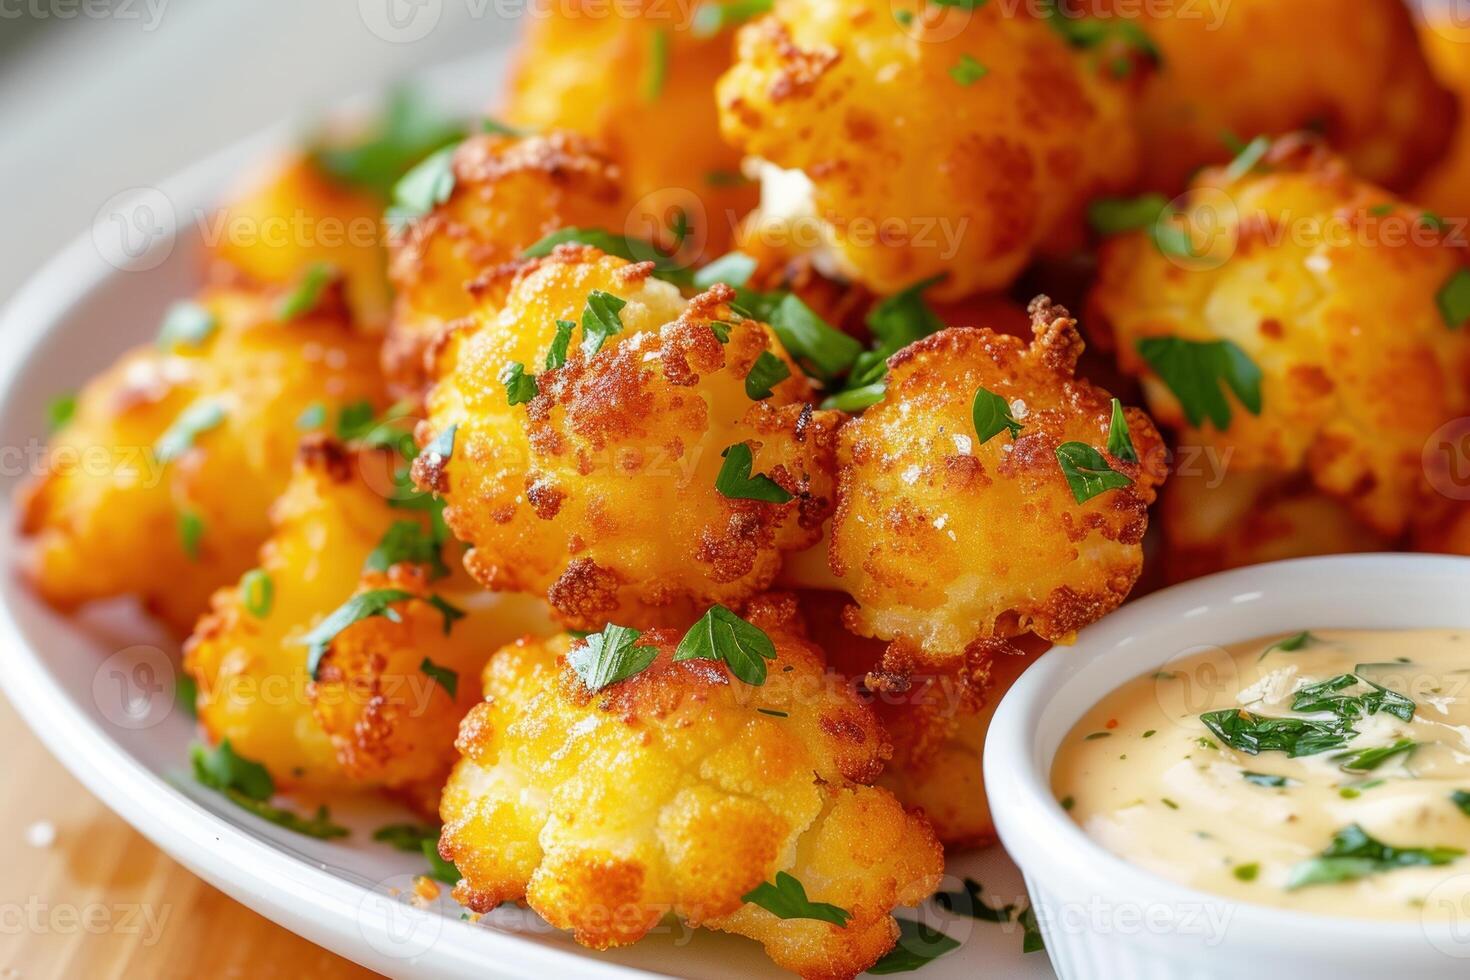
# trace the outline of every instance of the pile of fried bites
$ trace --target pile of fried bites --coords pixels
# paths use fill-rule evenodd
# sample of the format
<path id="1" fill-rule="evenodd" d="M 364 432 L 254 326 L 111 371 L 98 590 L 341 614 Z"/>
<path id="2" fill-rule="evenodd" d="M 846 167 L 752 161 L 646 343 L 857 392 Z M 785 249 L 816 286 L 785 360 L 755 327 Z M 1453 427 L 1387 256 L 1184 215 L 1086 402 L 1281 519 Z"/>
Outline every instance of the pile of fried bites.
<path id="1" fill-rule="evenodd" d="M 423 853 L 473 913 L 518 901 L 593 949 L 636 943 L 666 916 L 756 939 L 779 966 L 811 978 L 916 968 L 927 957 L 893 947 L 915 924 L 892 910 L 925 902 L 940 883 L 944 851 L 991 843 L 979 754 L 989 711 L 1030 659 L 1118 607 L 1141 577 L 1150 507 L 1161 494 L 1151 583 L 1280 557 L 1407 547 L 1470 553 L 1470 512 L 1454 453 L 1470 431 L 1469 291 L 1470 138 L 1451 88 L 1470 94 L 1470 34 L 1416 22 L 1398 0 L 1273 0 L 1035 3 L 970 0 L 771 0 L 593 5 L 563 0 L 532 9 L 514 77 L 490 120 L 454 125 L 404 92 L 375 123 L 319 137 L 229 202 L 197 295 L 170 308 L 158 337 L 54 405 L 51 467 L 21 497 L 25 575 L 59 609 L 126 594 L 181 633 L 203 733 L 192 760 L 197 778 L 268 820 L 323 838 L 346 831 L 280 796 L 382 791 L 421 810 L 427 824 L 385 828 L 379 839 Z M 64 466 L 92 447 L 143 448 L 149 465 Z M 290 226 L 285 239 L 231 230 Z"/>

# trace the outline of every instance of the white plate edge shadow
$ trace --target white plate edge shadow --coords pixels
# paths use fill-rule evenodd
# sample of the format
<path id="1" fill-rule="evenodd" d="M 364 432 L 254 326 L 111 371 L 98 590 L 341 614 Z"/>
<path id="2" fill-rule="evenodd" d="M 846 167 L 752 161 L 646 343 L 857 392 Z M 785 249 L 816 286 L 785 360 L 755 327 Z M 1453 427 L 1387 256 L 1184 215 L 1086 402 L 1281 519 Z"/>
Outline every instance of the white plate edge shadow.
<path id="1" fill-rule="evenodd" d="M 510 933 L 465 924 L 385 898 L 248 829 L 249 816 L 226 818 L 209 810 L 141 763 L 85 711 L 43 663 L 12 607 L 15 590 L 8 582 L 0 599 L 0 687 L 32 732 L 91 793 L 181 865 L 251 909 L 342 957 L 391 976 L 428 977 L 540 976 L 544 974 L 617 978 L 671 975 L 611 962 L 588 950 L 542 944 Z M 0 312 L 0 421 L 25 411 L 15 384 L 58 324 L 121 271 L 106 261 L 89 231 L 80 234 L 30 276 Z M 297 125 L 284 121 L 217 152 L 154 185 L 172 201 L 205 208 L 218 201 L 221 190 L 247 166 L 290 142 Z M 991 976 L 1037 978 L 1052 976 L 1044 956 L 1019 956 L 1019 934 L 1008 928 L 965 936 L 968 955 L 953 957 L 952 969 L 983 962 Z M 493 95 L 506 48 L 421 71 L 410 78 L 438 101 L 453 105 L 455 83 L 476 80 L 473 103 L 454 107 L 469 112 Z M 998 847 L 963 857 L 966 870 L 978 868 L 1019 885 L 1020 875 Z M 382 93 L 371 93 L 332 108 L 368 106 Z M 422 930 L 429 934 L 426 949 L 408 956 Z M 378 936 L 393 936 L 390 953 L 372 945 Z M 920 975 L 939 980 L 952 970 L 930 968 Z M 447 925 L 453 941 L 437 941 Z M 7 502 L 0 507 L 7 520 L 13 517 Z M 9 544 L 13 535 L 6 529 L 0 541 Z"/>

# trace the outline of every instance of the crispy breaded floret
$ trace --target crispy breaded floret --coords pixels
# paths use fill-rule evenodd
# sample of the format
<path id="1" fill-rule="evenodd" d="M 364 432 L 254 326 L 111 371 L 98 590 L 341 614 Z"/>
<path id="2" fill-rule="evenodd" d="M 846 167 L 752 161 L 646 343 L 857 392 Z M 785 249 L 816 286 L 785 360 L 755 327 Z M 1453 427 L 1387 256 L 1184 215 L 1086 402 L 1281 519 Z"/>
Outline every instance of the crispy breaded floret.
<path id="1" fill-rule="evenodd" d="M 661 629 L 643 633 L 636 643 L 659 651 L 651 667 L 593 694 L 565 661 L 583 642 L 563 637 L 540 643 L 525 639 L 496 653 L 485 670 L 486 701 L 465 718 L 458 744 L 463 755 L 444 793 L 440 850 L 463 874 L 454 897 L 478 912 L 523 897 L 537 913 L 587 946 L 603 948 L 636 942 L 670 910 L 688 923 L 756 938 L 779 965 L 808 977 L 852 977 L 882 957 L 899 934 L 890 910 L 917 903 L 933 891 L 943 867 L 940 849 L 923 817 L 906 813 L 889 792 L 870 786 L 888 750 L 877 721 L 838 677 L 826 675 L 822 652 L 805 640 L 789 596 L 754 600 L 747 617 L 770 637 L 777 653 L 762 687 L 746 686 L 717 661 L 671 659 L 680 634 Z M 845 928 L 814 919 L 781 919 L 743 897 L 782 871 L 798 880 L 810 901 L 830 903 L 850 914 Z"/>
<path id="2" fill-rule="evenodd" d="M 345 278 L 347 303 L 355 322 L 368 331 L 381 332 L 387 321 L 390 305 L 383 217 L 385 201 L 374 194 L 331 178 L 306 154 L 295 154 L 270 162 L 245 179 L 221 209 L 211 217 L 212 239 L 207 241 L 208 277 L 216 283 L 269 289 L 293 284 L 314 264 L 330 267 Z"/>
<path id="3" fill-rule="evenodd" d="M 349 451 L 331 440 L 312 438 L 303 446 L 288 488 L 272 509 L 273 533 L 260 552 L 260 565 L 237 585 L 219 590 L 188 645 L 186 668 L 198 683 L 198 718 L 214 740 L 229 739 L 236 751 L 266 766 L 282 787 L 397 789 L 418 800 L 433 800 L 454 758 L 452 745 L 460 717 L 479 700 L 475 680 L 491 649 L 535 622 L 513 601 L 496 603 L 463 577 L 447 578 L 449 554 L 431 560 L 433 534 L 427 510 L 390 507 L 388 480 L 396 455 L 390 450 Z M 377 614 L 348 625 L 331 639 L 312 675 L 312 652 L 303 638 L 349 600 L 369 593 L 394 598 L 382 607 L 395 618 Z M 465 614 L 446 614 L 431 602 L 437 596 Z"/>
<path id="4" fill-rule="evenodd" d="M 761 208 L 749 219 L 746 237 L 787 242 L 791 251 L 822 254 L 829 271 L 886 295 L 938 274 L 949 275 L 928 294 L 940 300 L 1007 286 L 1039 251 L 1062 251 L 1081 237 L 1081 210 L 1092 195 L 1129 187 L 1138 163 L 1127 81 L 1116 80 L 1072 51 L 1053 26 L 1013 4 L 920 4 L 882 0 L 777 0 L 773 13 L 739 30 L 736 62 L 717 87 L 723 130 L 749 156 L 764 162 Z"/>
<path id="5" fill-rule="evenodd" d="M 686 304 L 674 286 L 648 278 L 649 270 L 584 247 L 562 246 L 549 259 L 531 263 L 518 275 L 503 306 L 452 335 L 438 359 L 444 376 L 431 395 L 424 442 L 454 429 L 452 455 L 447 461 L 428 453 L 415 464 L 418 485 L 445 495 L 449 525 L 472 549 L 465 564 L 488 588 L 547 596 L 562 621 L 572 628 L 599 629 L 610 620 L 636 626 L 687 621 L 712 602 L 735 606 L 772 583 L 784 553 L 812 545 L 831 509 L 836 427 L 840 414 L 812 410 L 809 386 L 767 326 L 732 311 L 730 287 L 718 286 Z M 788 372 L 764 398 L 753 398 L 748 379 L 759 362 Z M 566 322 L 564 366 L 545 367 L 561 322 Z M 730 496 L 716 488 L 723 471 Z M 522 366 L 525 378 L 516 383 L 513 364 Z M 528 401 L 511 405 L 512 391 Z"/>
<path id="6" fill-rule="evenodd" d="M 286 485 L 302 429 L 297 424 L 311 408 L 324 420 L 336 418 L 342 405 L 365 402 L 376 407 L 383 399 L 376 341 L 352 327 L 338 289 L 326 286 L 315 308 L 288 320 L 281 317 L 281 305 L 292 289 L 277 294 L 211 289 L 169 320 L 187 326 L 176 338 L 130 352 L 83 388 L 73 419 L 52 437 L 45 471 L 24 489 L 20 505 L 26 573 L 47 601 L 63 608 L 118 595 L 135 595 L 176 630 L 187 634 L 216 588 L 234 581 L 254 563 L 256 551 L 269 533 L 268 508 Z"/>
<path id="7" fill-rule="evenodd" d="M 445 325 L 466 315 L 486 301 L 485 290 L 471 287 L 483 275 L 519 257 L 524 249 L 563 227 L 607 228 L 621 233 L 625 212 L 616 169 L 590 140 L 564 132 L 521 138 L 487 134 L 469 137 L 452 155 L 454 183 L 448 199 L 393 238 L 390 272 L 396 295 L 393 318 L 383 354 L 389 382 L 405 394 L 420 395 L 425 381 L 424 350 Z"/>
<path id="8" fill-rule="evenodd" d="M 671 4 L 656 0 L 634 0 L 610 5 L 545 2 L 524 17 L 525 31 L 499 113 L 508 123 L 534 131 L 561 129 L 582 133 L 605 145 L 622 170 L 632 211 L 611 230 L 672 244 L 664 235 L 678 211 L 686 213 L 690 235 L 683 250 L 690 260 L 718 256 L 726 250 L 737 222 L 756 203 L 757 189 L 740 176 L 741 154 L 723 140 L 712 93 L 716 81 L 732 60 L 730 32 L 709 32 L 693 28 L 699 7 L 714 8 L 716 3 Z"/>
<path id="9" fill-rule="evenodd" d="M 1382 535 L 1395 536 L 1429 496 L 1420 452 L 1439 425 L 1470 412 L 1470 332 L 1462 328 L 1453 291 L 1470 254 L 1432 218 L 1359 180 L 1318 141 L 1290 137 L 1277 142 L 1254 171 L 1210 170 L 1199 176 L 1181 218 L 1181 233 L 1208 232 L 1187 258 L 1161 248 L 1147 231 L 1119 236 L 1104 244 L 1092 304 L 1095 324 L 1111 328 L 1121 369 L 1141 377 L 1150 409 L 1161 423 L 1182 430 L 1180 444 L 1204 447 L 1233 470 L 1266 470 L 1285 477 L 1307 472 L 1320 490 L 1345 501 L 1359 519 Z"/>
<path id="10" fill-rule="evenodd" d="M 1126 0 L 1081 0 L 1075 6 L 1105 14 L 1104 24 L 1124 22 L 1145 34 L 1160 52 L 1162 64 L 1145 86 L 1139 112 L 1146 186 L 1177 194 L 1198 168 L 1230 160 L 1229 140 L 1310 130 L 1321 132 L 1364 178 L 1394 187 L 1405 188 L 1443 152 L 1456 115 L 1453 100 L 1434 80 L 1417 43 L 1409 7 L 1400 0 L 1357 0 L 1349 17 L 1338 0 L 1235 0 L 1217 5 L 1178 0 L 1139 4 Z"/>
<path id="11" fill-rule="evenodd" d="M 1159 436 L 1148 416 L 1136 408 L 1125 413 L 1137 463 L 1108 453 L 1102 459 L 1128 482 L 1078 503 L 1057 454 L 1060 446 L 1078 442 L 1101 454 L 1110 443 L 1111 396 L 1073 374 L 1083 343 L 1068 312 L 1042 298 L 1033 303 L 1033 342 L 979 328 L 950 328 L 912 344 L 890 359 L 885 397 L 840 431 L 838 507 L 831 531 L 830 566 L 857 603 L 846 619 L 855 633 L 894 641 L 885 668 L 901 672 L 913 661 L 949 661 L 975 641 L 1030 631 L 1052 640 L 1064 638 L 1120 605 L 1140 573 L 1148 509 L 1164 470 Z M 1014 438 L 1002 431 L 981 444 L 973 409 L 981 388 L 1003 400 L 1018 428 Z"/>

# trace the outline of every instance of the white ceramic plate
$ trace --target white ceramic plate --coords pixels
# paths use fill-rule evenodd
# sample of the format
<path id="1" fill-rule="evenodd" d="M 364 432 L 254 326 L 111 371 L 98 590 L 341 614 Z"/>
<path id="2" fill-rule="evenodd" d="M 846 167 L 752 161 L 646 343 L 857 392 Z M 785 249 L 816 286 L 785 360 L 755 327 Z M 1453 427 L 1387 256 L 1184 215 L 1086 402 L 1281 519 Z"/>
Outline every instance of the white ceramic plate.
<path id="1" fill-rule="evenodd" d="M 427 912 L 407 904 L 413 877 L 425 870 L 423 861 L 370 841 L 373 828 L 408 817 L 388 804 L 369 800 L 333 806 L 333 815 L 354 831 L 344 842 L 318 842 L 263 822 L 196 784 L 188 774 L 188 746 L 197 737 L 191 718 L 173 706 L 178 649 L 125 602 L 69 620 L 42 606 L 9 573 L 0 578 L 0 679 L 10 700 L 59 760 L 100 799 L 176 860 L 242 903 L 340 955 L 392 976 L 620 976 L 656 974 L 718 978 L 782 976 L 751 941 L 705 932 L 691 936 L 675 923 L 631 949 L 602 954 L 587 952 L 525 910 L 504 908 L 474 924 L 459 920 L 461 909 L 445 896 Z M 54 394 L 74 388 L 126 348 L 152 339 L 165 306 L 197 288 L 199 220 L 249 164 L 290 141 L 296 127 L 283 126 L 206 161 L 105 211 L 94 227 L 43 268 L 0 315 L 0 498 L 7 502 L 44 444 L 44 406 Z M 1042 954 L 1022 955 L 1020 927 L 944 917 L 927 906 L 921 915 L 964 945 L 918 973 L 925 980 L 960 977 L 1037 978 L 1052 976 Z M 469 114 L 483 105 L 504 64 L 500 53 L 429 73 L 421 86 L 443 104 Z M 1024 896 L 1020 875 L 998 848 L 952 861 L 950 889 L 966 874 L 981 882 L 990 901 L 1016 902 Z M 13 555 L 13 514 L 0 515 L 0 554 Z"/>

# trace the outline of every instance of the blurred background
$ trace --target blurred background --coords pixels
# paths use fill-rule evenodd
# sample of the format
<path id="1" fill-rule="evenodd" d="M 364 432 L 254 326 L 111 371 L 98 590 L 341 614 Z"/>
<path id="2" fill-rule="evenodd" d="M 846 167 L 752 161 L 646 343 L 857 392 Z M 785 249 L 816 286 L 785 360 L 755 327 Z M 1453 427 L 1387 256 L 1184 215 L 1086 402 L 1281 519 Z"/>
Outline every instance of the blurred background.
<path id="1" fill-rule="evenodd" d="M 61 246 L 87 229 L 103 203 L 118 191 L 164 178 L 195 160 L 286 117 L 306 123 L 323 108 L 354 94 L 374 92 L 419 68 L 509 44 L 527 0 L 0 0 L 0 196 L 7 224 L 0 240 L 0 304 Z M 498 79 L 483 81 L 486 101 Z"/>

